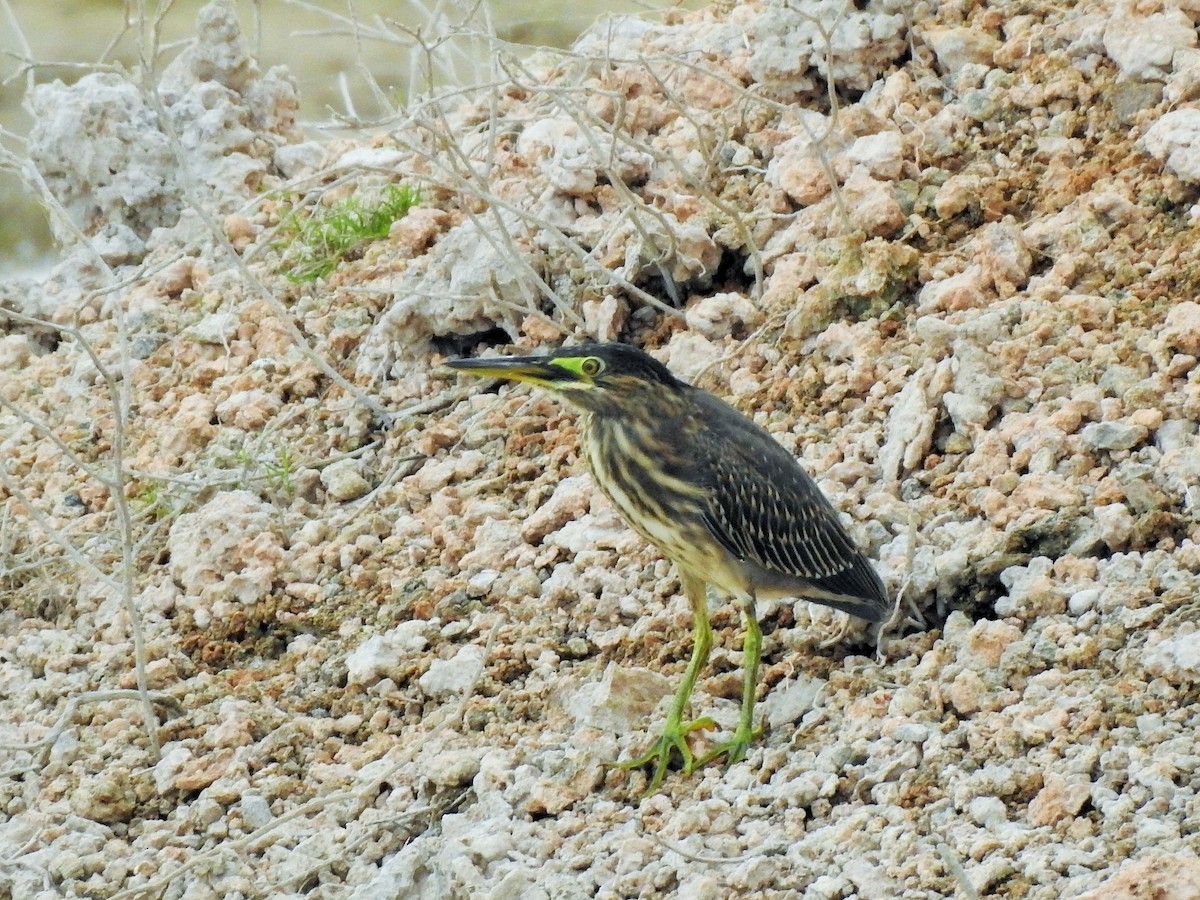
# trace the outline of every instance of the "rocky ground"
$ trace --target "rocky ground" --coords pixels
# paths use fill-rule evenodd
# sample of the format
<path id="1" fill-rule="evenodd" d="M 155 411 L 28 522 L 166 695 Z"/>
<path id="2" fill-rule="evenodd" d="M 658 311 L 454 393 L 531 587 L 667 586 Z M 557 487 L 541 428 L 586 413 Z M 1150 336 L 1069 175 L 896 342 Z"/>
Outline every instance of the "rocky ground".
<path id="1" fill-rule="evenodd" d="M 256 66 L 222 1 L 202 13 L 195 42 L 159 73 L 99 73 L 34 88 L 30 172 L 65 250 L 48 278 L 0 284 L 0 890 L 11 897 L 966 898 L 1200 898 L 1200 447 L 1200 240 L 1200 6 L 1193 2 L 770 3 L 599 24 L 569 52 L 521 56 L 503 46 L 479 57 L 480 86 L 411 100 L 392 117 L 333 143 L 305 138 L 288 73 Z M 690 651 L 690 615 L 672 568 L 625 526 L 584 471 L 573 416 L 530 389 L 460 383 L 437 364 L 457 354 L 554 345 L 570 335 L 633 341 L 757 419 L 813 472 L 900 599 L 878 654 L 869 635 L 806 601 L 764 603 L 763 736 L 743 763 L 668 776 L 661 792 L 643 798 L 648 774 L 604 767 L 647 746 Z M 712 596 L 719 645 L 693 704 L 728 728 L 736 718 L 741 658 L 737 610 Z M 304 223 L 379 204 L 395 183 L 419 190 L 419 204 L 380 235 L 331 252 Z M 316 252 L 334 254 L 316 280 L 296 280 Z"/>

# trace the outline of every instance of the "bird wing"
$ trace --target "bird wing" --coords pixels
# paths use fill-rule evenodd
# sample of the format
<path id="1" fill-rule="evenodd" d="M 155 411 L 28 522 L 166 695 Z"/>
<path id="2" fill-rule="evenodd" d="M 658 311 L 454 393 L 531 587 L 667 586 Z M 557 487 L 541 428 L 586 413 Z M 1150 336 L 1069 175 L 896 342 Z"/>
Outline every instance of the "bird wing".
<path id="1" fill-rule="evenodd" d="M 888 606 L 886 592 L 873 568 L 860 552 L 839 521 L 836 510 L 796 460 L 765 431 L 723 403 L 724 410 L 714 412 L 700 432 L 695 464 L 706 467 L 704 480 L 710 488 L 703 521 L 714 538 L 730 553 L 771 573 L 806 583 L 821 592 L 844 597 L 852 602 L 830 603 L 865 618 L 879 620 Z"/>

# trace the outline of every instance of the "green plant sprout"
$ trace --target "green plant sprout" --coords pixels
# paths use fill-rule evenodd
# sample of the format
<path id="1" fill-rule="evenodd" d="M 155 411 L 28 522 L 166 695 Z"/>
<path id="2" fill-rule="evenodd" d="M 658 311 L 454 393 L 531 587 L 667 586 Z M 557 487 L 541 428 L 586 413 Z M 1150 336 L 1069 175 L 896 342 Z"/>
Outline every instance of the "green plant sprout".
<path id="1" fill-rule="evenodd" d="M 280 268 L 288 279 L 295 282 L 309 282 L 327 276 L 343 261 L 360 253 L 364 244 L 387 236 L 393 223 L 402 218 L 419 202 L 419 190 L 407 185 L 389 185 L 375 203 L 352 196 L 326 209 L 318 209 L 305 218 L 298 212 L 291 213 L 279 230 L 288 238 L 279 243 L 285 248 L 284 261 Z"/>

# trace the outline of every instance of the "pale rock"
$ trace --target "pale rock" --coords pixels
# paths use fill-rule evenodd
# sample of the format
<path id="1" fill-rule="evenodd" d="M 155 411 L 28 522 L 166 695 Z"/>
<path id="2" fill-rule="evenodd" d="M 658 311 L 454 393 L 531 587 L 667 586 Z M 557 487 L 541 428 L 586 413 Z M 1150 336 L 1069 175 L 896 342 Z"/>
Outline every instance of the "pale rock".
<path id="1" fill-rule="evenodd" d="M 484 569 L 468 578 L 466 586 L 468 594 L 474 597 L 485 597 L 500 577 L 499 571 L 492 569 Z M 522 594 L 527 593 L 522 590 Z"/>
<path id="2" fill-rule="evenodd" d="M 595 514 L 589 513 L 568 522 L 544 538 L 544 543 L 559 547 L 575 555 L 593 549 L 613 549 L 623 542 L 629 530 L 616 515 L 600 517 Z"/>
<path id="3" fill-rule="evenodd" d="M 229 398 L 218 404 L 215 410 L 218 420 L 223 424 L 249 431 L 258 431 L 280 411 L 283 402 L 277 395 L 258 387 L 232 393 Z"/>
<path id="4" fill-rule="evenodd" d="M 328 146 L 327 142 L 312 140 L 291 144 L 277 148 L 274 155 L 274 164 L 287 179 L 296 179 L 314 173 L 323 165 Z"/>
<path id="5" fill-rule="evenodd" d="M 860 8 L 847 0 L 815 0 L 801 9 L 782 4 L 766 4 L 750 20 L 743 37 L 748 53 L 746 66 L 753 80 L 780 92 L 799 94 L 816 88 L 815 74 L 832 77 L 842 89 L 865 91 L 884 73 L 908 47 L 906 17 L 898 8 L 894 11 L 882 4 Z"/>
<path id="6" fill-rule="evenodd" d="M 986 305 L 987 297 L 983 289 L 983 268 L 978 265 L 970 265 L 963 271 L 938 280 L 928 282 L 922 287 L 917 296 L 917 313 L 924 316 L 939 312 L 953 312 L 980 307 Z"/>
<path id="7" fill-rule="evenodd" d="M 394 170 L 406 161 L 406 154 L 394 148 L 365 146 L 352 148 L 341 154 L 332 162 L 331 171 L 342 173 L 355 170 Z"/>
<path id="8" fill-rule="evenodd" d="M 223 598 L 235 599 L 244 604 L 252 604 L 270 595 L 278 569 L 284 559 L 283 542 L 277 533 L 278 513 L 274 507 L 247 491 L 225 491 L 217 494 L 197 511 L 180 515 L 171 528 L 166 542 L 170 556 L 169 571 L 190 603 L 199 597 L 206 601 Z"/>
<path id="9" fill-rule="evenodd" d="M 485 751 L 481 748 L 449 749 L 439 744 L 431 744 L 424 749 L 419 760 L 422 771 L 433 783 L 443 787 L 457 787 L 469 784 L 479 772 L 481 761 Z"/>
<path id="10" fill-rule="evenodd" d="M 418 679 L 418 685 L 425 694 L 432 698 L 445 698 L 459 694 L 471 686 L 479 676 L 484 662 L 484 649 L 477 645 L 469 644 L 464 646 L 450 659 L 433 661 L 428 671 Z"/>
<path id="11" fill-rule="evenodd" d="M 184 330 L 183 336 L 192 338 L 200 343 L 218 345 L 228 348 L 230 342 L 236 334 L 240 321 L 238 316 L 232 312 L 215 312 L 207 315 L 197 322 Z"/>
<path id="12" fill-rule="evenodd" d="M 1136 522 L 1129 510 L 1122 502 L 1097 506 L 1092 513 L 1096 524 L 1096 534 L 1110 550 L 1122 550 L 1127 548 L 1135 526 Z"/>
<path id="13" fill-rule="evenodd" d="M 955 392 L 947 392 L 943 398 L 944 405 L 955 425 L 955 429 L 961 433 L 969 433 L 968 426 L 983 426 L 991 416 L 992 405 L 982 402 L 977 398 Z"/>
<path id="14" fill-rule="evenodd" d="M 629 183 L 645 182 L 655 161 L 650 154 L 636 149 L 627 142 L 618 142 L 606 131 L 593 129 L 585 131 L 574 118 L 563 115 L 535 119 L 522 130 L 516 144 L 516 151 L 530 160 L 541 172 L 555 189 L 569 195 L 583 196 L 593 193 L 601 176 L 608 180 Z"/>
<path id="15" fill-rule="evenodd" d="M 29 93 L 25 104 L 35 123 L 29 139 L 29 154 L 72 223 L 103 241 L 103 254 L 112 262 L 128 262 L 144 252 L 144 240 L 154 228 L 174 225 L 182 209 L 178 168 L 168 138 L 159 130 L 154 111 L 146 104 L 139 87 L 116 73 L 87 73 L 69 87 L 60 81 L 38 85 Z M 60 243 L 74 241 L 74 234 L 51 217 L 50 222 Z"/>
<path id="16" fill-rule="evenodd" d="M 166 66 L 157 86 L 143 86 L 115 72 L 89 73 L 68 87 L 59 81 L 34 87 L 26 102 L 35 122 L 27 150 L 74 228 L 51 216 L 51 226 L 64 244 L 73 241 L 76 227 L 90 237 L 94 249 L 111 263 L 133 263 L 155 246 L 175 246 L 167 232 L 195 233 L 197 223 L 187 210 L 189 190 L 217 217 L 239 210 L 272 165 L 275 148 L 300 137 L 294 123 L 299 101 L 294 83 L 281 66 L 262 74 L 240 34 L 236 6 L 229 0 L 214 0 L 197 13 L 195 39 Z M 144 90 L 156 90 L 173 132 L 169 137 L 159 120 L 159 110 L 145 100 Z"/>
<path id="17" fill-rule="evenodd" d="M 775 685 L 762 702 L 762 707 L 771 728 L 777 728 L 797 721 L 813 708 L 828 682 L 823 679 L 807 677 L 801 674 L 790 681 Z"/>
<path id="18" fill-rule="evenodd" d="M 735 327 L 745 324 L 754 325 L 761 319 L 761 315 L 752 300 L 743 293 L 722 292 L 702 297 L 689 304 L 685 312 L 685 320 L 688 328 L 701 334 L 712 341 L 730 335 Z"/>
<path id="19" fill-rule="evenodd" d="M 952 174 L 938 189 L 933 202 L 934 210 L 941 219 L 949 219 L 978 203 L 982 194 L 983 186 L 980 176 L 969 171 Z"/>
<path id="20" fill-rule="evenodd" d="M 967 669 L 978 671 L 991 671 L 998 668 L 1005 650 L 1021 636 L 1020 629 L 1010 624 L 994 620 L 979 620 L 964 633 L 947 630 L 946 637 L 947 643 L 956 648 L 956 660 Z M 1013 571 L 1009 568 L 1006 573 Z"/>
<path id="21" fill-rule="evenodd" d="M 1149 892 L 1157 900 L 1200 900 L 1200 860 L 1195 855 L 1182 853 L 1172 854 L 1152 849 L 1137 859 L 1125 862 L 1116 874 L 1107 878 L 1097 889 L 1078 895 L 1076 900 L 1144 900 Z"/>
<path id="22" fill-rule="evenodd" d="M 849 361 L 855 359 L 862 350 L 863 344 L 861 337 L 853 327 L 843 322 L 833 322 L 815 338 L 817 347 L 832 361 Z"/>
<path id="23" fill-rule="evenodd" d="M 708 284 L 716 273 L 722 258 L 722 250 L 712 238 L 700 215 L 682 220 L 673 213 L 659 212 L 654 215 L 631 213 L 638 220 L 625 222 L 610 235 L 605 247 L 610 258 L 620 262 L 618 269 L 624 279 L 635 281 L 645 273 L 661 278 L 665 276 L 675 283 L 702 286 Z"/>
<path id="24" fill-rule="evenodd" d="M 1159 427 L 1155 434 L 1155 444 L 1160 451 L 1165 454 L 1176 451 L 1186 451 L 1195 445 L 1196 423 L 1185 419 L 1168 419 Z"/>
<path id="25" fill-rule="evenodd" d="M 624 300 L 613 295 L 609 295 L 600 300 L 587 300 L 583 302 L 582 309 L 586 332 L 600 342 L 617 341 L 628 319 L 629 313 L 628 305 Z"/>
<path id="26" fill-rule="evenodd" d="M 918 371 L 910 375 L 888 416 L 883 447 L 878 451 L 882 479 L 892 481 L 918 467 L 929 452 L 941 402 L 952 378 L 952 361 L 947 359 L 936 362 L 926 359 Z"/>
<path id="27" fill-rule="evenodd" d="M 1169 111 L 1154 122 L 1146 131 L 1141 142 L 1146 151 L 1152 156 L 1161 161 L 1183 181 L 1194 184 L 1200 181 L 1200 109 L 1189 107 Z"/>
<path id="28" fill-rule="evenodd" d="M 1189 101 L 1195 100 L 1200 93 L 1200 49 L 1190 48 L 1182 48 L 1175 51 L 1172 62 L 1172 72 L 1166 84 L 1163 94 L 1164 99 L 1173 106 Z"/>
<path id="29" fill-rule="evenodd" d="M 981 266 L 984 281 L 999 297 L 1008 297 L 1026 286 L 1032 269 L 1033 257 L 1030 245 L 1022 229 L 1010 220 L 986 224 L 969 242 L 967 250 L 975 264 Z"/>
<path id="30" fill-rule="evenodd" d="M 1195 26 L 1186 14 L 1173 3 L 1162 4 L 1165 8 L 1157 9 L 1158 4 L 1144 5 L 1132 0 L 1116 0 L 1103 35 L 1104 50 L 1121 70 L 1122 79 L 1162 80 L 1170 70 L 1175 52 L 1181 49 L 1194 47 L 1198 44 Z"/>
<path id="31" fill-rule="evenodd" d="M 183 769 L 184 765 L 194 757 L 192 751 L 181 745 L 167 746 L 153 768 L 153 775 L 157 791 L 161 795 L 165 795 L 173 790 L 175 780 Z"/>
<path id="32" fill-rule="evenodd" d="M 476 570 L 502 568 L 510 552 L 525 544 L 519 524 L 509 517 L 499 518 L 488 517 L 477 526 L 472 537 L 472 549 L 460 559 L 459 566 L 461 571 L 473 574 Z"/>
<path id="33" fill-rule="evenodd" d="M 667 363 L 674 374 L 687 381 L 693 380 L 701 371 L 720 359 L 722 352 L 722 347 L 701 334 L 680 331 L 673 334 L 667 345 Z"/>
<path id="34" fill-rule="evenodd" d="M 943 402 L 958 431 L 964 434 L 971 434 L 975 428 L 981 428 L 990 420 L 997 404 L 1006 397 L 1007 382 L 990 371 L 996 368 L 996 357 L 969 337 L 953 341 L 954 377 L 954 390 L 943 394 Z M 983 335 L 981 343 L 991 343 L 988 335 Z"/>
<path id="35" fill-rule="evenodd" d="M 1159 333 L 1160 338 L 1170 346 L 1183 353 L 1200 356 L 1200 303 L 1189 300 L 1173 304 L 1167 312 L 1164 323 Z M 1200 140 L 1200 110 L 1194 110 L 1197 114 L 1197 127 L 1196 138 Z"/>
<path id="36" fill-rule="evenodd" d="M 1141 655 L 1141 660 L 1146 669 L 1155 676 L 1162 677 L 1174 684 L 1183 684 L 1200 682 L 1200 631 L 1191 630 L 1147 644 Z"/>
<path id="37" fill-rule="evenodd" d="M 857 228 L 874 237 L 882 237 L 892 234 L 904 225 L 907 219 L 898 201 L 892 184 L 873 177 L 865 166 L 856 166 L 841 188 L 842 198 L 848 209 L 851 222 Z"/>
<path id="38" fill-rule="evenodd" d="M 432 623 L 424 620 L 409 620 L 384 633 L 372 636 L 346 656 L 347 678 L 350 683 L 370 684 L 396 673 L 404 661 L 424 651 L 427 646 Z"/>
<path id="39" fill-rule="evenodd" d="M 592 497 L 596 492 L 590 476 L 584 475 L 567 476 L 559 482 L 550 498 L 541 504 L 524 522 L 521 527 L 521 538 L 531 544 L 537 544 L 547 535 L 587 512 L 590 507 Z"/>
<path id="40" fill-rule="evenodd" d="M 388 377 L 413 377 L 413 359 L 426 358 L 431 335 L 468 334 L 499 327 L 514 338 L 520 333 L 521 311 L 538 305 L 539 289 L 529 267 L 513 265 L 511 247 L 537 243 L 536 226 L 516 212 L 501 210 L 490 216 L 469 218 L 450 228 L 424 253 L 414 259 L 386 285 L 381 282 L 380 289 L 389 288 L 394 301 L 375 322 L 361 343 L 357 367 L 358 376 L 372 381 Z M 446 305 L 446 297 L 456 297 L 454 304 Z"/>
<path id="41" fill-rule="evenodd" d="M 983 701 L 988 692 L 988 687 L 978 673 L 971 670 L 957 673 L 946 692 L 946 697 L 950 704 L 961 715 L 971 715 L 983 708 Z"/>
<path id="42" fill-rule="evenodd" d="M 1043 787 L 1029 803 L 1028 812 L 1030 824 L 1036 827 L 1052 825 L 1075 816 L 1090 798 L 1092 791 L 1092 783 L 1084 776 L 1065 776 L 1055 773 L 1048 773 L 1045 778 Z"/>
<path id="43" fill-rule="evenodd" d="M 892 181 L 900 177 L 906 154 L 904 138 L 902 132 L 889 130 L 863 136 L 856 139 L 842 156 L 852 164 L 863 167 L 872 177 L 886 181 Z"/>
<path id="44" fill-rule="evenodd" d="M 1086 588 L 1071 595 L 1068 601 L 1068 609 L 1073 615 L 1080 616 L 1094 608 L 1100 596 L 1100 590 L 1093 588 Z"/>
<path id="45" fill-rule="evenodd" d="M 241 812 L 243 820 L 250 829 L 257 829 L 262 828 L 269 824 L 274 818 L 268 801 L 259 794 L 251 793 L 244 793 L 240 801 Z"/>
<path id="46" fill-rule="evenodd" d="M 410 259 L 424 253 L 433 242 L 448 228 L 452 221 L 450 214 L 443 210 L 424 207 L 413 207 L 404 216 L 391 223 L 388 234 L 388 242 L 399 256 Z"/>
<path id="47" fill-rule="evenodd" d="M 994 54 L 1000 45 L 996 39 L 986 32 L 979 29 L 962 26 L 949 26 L 936 25 L 919 28 L 919 35 L 930 46 L 942 68 L 951 74 L 955 74 L 965 66 L 973 64 L 987 66 L 992 64 Z"/>
<path id="48" fill-rule="evenodd" d="M 967 811 L 976 824 L 993 831 L 1008 823 L 1007 808 L 1002 800 L 996 797 L 985 796 L 973 798 L 968 804 Z"/>
<path id="49" fill-rule="evenodd" d="M 371 489 L 370 483 L 364 475 L 364 467 L 361 460 L 348 458 L 332 463 L 321 470 L 320 477 L 321 482 L 332 499 L 342 502 L 354 500 L 366 495 Z"/>
<path id="50" fill-rule="evenodd" d="M 1085 443 L 1099 450 L 1128 450 L 1142 443 L 1147 439 L 1149 432 L 1145 426 L 1123 421 L 1094 422 L 1083 428 L 1080 435 Z"/>
<path id="51" fill-rule="evenodd" d="M 816 202 L 830 192 L 829 176 L 821 163 L 821 153 L 827 158 L 833 148 L 828 146 L 831 136 L 821 143 L 821 138 L 827 136 L 829 129 L 828 119 L 818 111 L 796 110 L 796 124 L 792 127 L 797 133 L 776 147 L 767 166 L 766 183 L 783 191 L 797 204 L 805 206 Z"/>
<path id="52" fill-rule="evenodd" d="M 1024 566 L 1010 566 L 1000 573 L 1000 581 L 1008 590 L 1007 595 L 996 600 L 995 609 L 998 615 L 1028 619 L 1046 615 L 1055 615 L 1064 612 L 1066 607 L 1066 599 L 1064 587 L 1049 576 L 1053 563 L 1048 557 L 1034 557 Z"/>
<path id="53" fill-rule="evenodd" d="M 31 356 L 32 344 L 29 338 L 23 334 L 11 334 L 0 337 L 0 372 L 16 372 L 27 364 Z"/>
<path id="54" fill-rule="evenodd" d="M 561 706 L 580 725 L 585 725 L 608 733 L 627 734 L 644 724 L 644 720 L 672 690 L 670 679 L 660 673 L 641 668 L 625 667 L 610 662 L 600 681 L 587 682 L 575 688 L 561 698 Z"/>

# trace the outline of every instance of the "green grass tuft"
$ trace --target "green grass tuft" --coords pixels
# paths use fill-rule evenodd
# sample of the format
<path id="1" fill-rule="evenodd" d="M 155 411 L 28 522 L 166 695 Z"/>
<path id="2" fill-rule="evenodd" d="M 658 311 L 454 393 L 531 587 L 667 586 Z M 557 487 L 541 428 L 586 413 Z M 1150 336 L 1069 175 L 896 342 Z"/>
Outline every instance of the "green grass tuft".
<path id="1" fill-rule="evenodd" d="M 315 210 L 305 218 L 300 212 L 293 212 L 282 224 L 280 231 L 285 237 L 279 244 L 286 249 L 280 269 L 290 281 L 309 282 L 327 276 L 343 261 L 360 255 L 364 244 L 386 237 L 393 223 L 406 215 L 409 210 L 419 202 L 419 190 L 406 185 L 389 185 L 376 202 L 367 202 L 357 197 L 351 197 L 328 208 Z"/>

